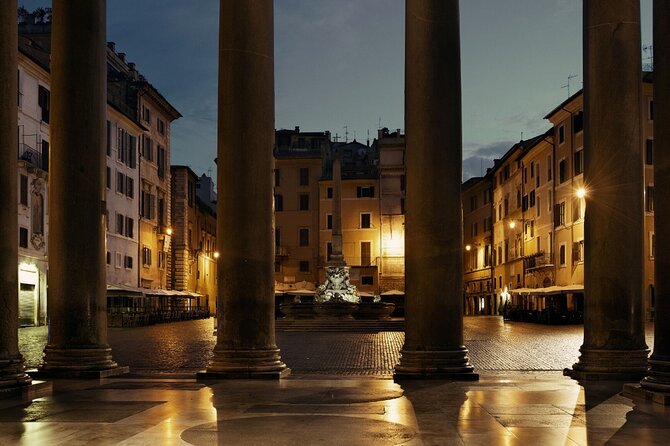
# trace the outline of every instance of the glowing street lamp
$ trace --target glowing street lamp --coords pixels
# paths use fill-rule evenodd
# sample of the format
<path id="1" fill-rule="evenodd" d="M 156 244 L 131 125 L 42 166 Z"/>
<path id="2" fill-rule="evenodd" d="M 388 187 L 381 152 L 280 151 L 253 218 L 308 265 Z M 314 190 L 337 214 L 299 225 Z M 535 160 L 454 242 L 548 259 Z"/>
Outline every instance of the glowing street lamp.
<path id="1" fill-rule="evenodd" d="M 213 256 L 216 260 L 217 259 L 220 257 L 220 253 L 217 251 L 216 250 L 213 254 Z"/>
<path id="2" fill-rule="evenodd" d="M 576 190 L 576 196 L 581 199 L 582 198 L 584 198 L 586 194 L 586 191 L 584 187 L 581 187 Z"/>
<path id="3" fill-rule="evenodd" d="M 470 251 L 472 248 L 470 244 L 468 244 L 465 246 L 465 250 L 467 251 Z"/>
<path id="4" fill-rule="evenodd" d="M 516 226 L 516 221 L 513 220 L 509 222 L 509 227 L 510 229 L 514 229 Z"/>

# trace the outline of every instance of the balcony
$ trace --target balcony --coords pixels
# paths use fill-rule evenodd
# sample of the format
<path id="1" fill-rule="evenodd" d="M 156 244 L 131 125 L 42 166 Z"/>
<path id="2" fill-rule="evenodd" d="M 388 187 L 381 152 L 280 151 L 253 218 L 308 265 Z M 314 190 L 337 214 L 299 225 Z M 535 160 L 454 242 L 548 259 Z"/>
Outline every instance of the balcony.
<path id="1" fill-rule="evenodd" d="M 549 267 L 553 267 L 552 257 L 551 253 L 540 252 L 535 254 L 527 256 L 524 260 L 524 264 L 526 272 L 531 272 L 539 269 Z"/>
<path id="2" fill-rule="evenodd" d="M 26 144 L 20 142 L 19 147 L 19 159 L 27 162 L 38 168 L 48 172 L 48 158 L 42 156 L 42 153 L 33 148 Z"/>
<path id="3" fill-rule="evenodd" d="M 275 249 L 275 258 L 285 258 L 289 257 L 289 251 L 287 247 L 280 246 L 276 246 Z"/>

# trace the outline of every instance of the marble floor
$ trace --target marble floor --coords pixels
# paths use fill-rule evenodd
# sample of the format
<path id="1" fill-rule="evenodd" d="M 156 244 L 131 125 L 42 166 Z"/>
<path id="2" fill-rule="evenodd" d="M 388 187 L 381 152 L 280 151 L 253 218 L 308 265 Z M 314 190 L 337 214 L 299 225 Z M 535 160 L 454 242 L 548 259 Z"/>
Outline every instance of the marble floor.
<path id="1" fill-rule="evenodd" d="M 280 381 L 224 381 L 200 383 L 185 375 L 134 375 L 98 381 L 53 381 L 53 395 L 32 401 L 0 400 L 0 445 L 217 445 L 509 445 L 670 445 L 670 408 L 628 398 L 621 395 L 621 383 L 596 383 L 584 387 L 556 372 L 483 372 L 478 382 L 417 381 L 398 384 L 389 379 L 296 374 Z"/>

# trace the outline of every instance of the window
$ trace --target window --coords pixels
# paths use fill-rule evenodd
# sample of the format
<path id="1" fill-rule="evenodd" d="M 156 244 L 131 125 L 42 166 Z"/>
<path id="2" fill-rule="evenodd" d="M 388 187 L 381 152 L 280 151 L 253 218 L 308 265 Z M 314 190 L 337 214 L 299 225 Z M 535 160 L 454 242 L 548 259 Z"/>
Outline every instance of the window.
<path id="1" fill-rule="evenodd" d="M 126 180 L 126 179 L 125 175 L 121 172 L 117 171 L 116 192 L 121 194 L 125 194 Z"/>
<path id="2" fill-rule="evenodd" d="M 560 226 L 565 225 L 565 202 L 562 202 L 555 205 L 554 214 L 554 225 L 556 226 Z"/>
<path id="3" fill-rule="evenodd" d="M 470 211 L 473 211 L 477 209 L 478 205 L 477 195 L 470 197 Z"/>
<path id="4" fill-rule="evenodd" d="M 649 232 L 649 258 L 653 260 L 655 256 L 655 232 Z"/>
<path id="5" fill-rule="evenodd" d="M 281 229 L 279 228 L 275 228 L 275 247 L 278 248 L 281 246 Z"/>
<path id="6" fill-rule="evenodd" d="M 50 107 L 50 93 L 48 89 L 40 85 L 38 88 L 38 105 L 41 110 L 41 121 L 48 124 L 49 123 Z"/>
<path id="7" fill-rule="evenodd" d="M 108 166 L 106 166 L 106 187 L 107 189 L 111 189 L 111 168 Z"/>
<path id="8" fill-rule="evenodd" d="M 333 197 L 333 189 L 332 187 L 328 187 L 327 190 L 327 197 L 328 199 L 332 199 Z"/>
<path id="9" fill-rule="evenodd" d="M 309 168 L 300 168 L 299 173 L 299 185 L 302 186 L 308 186 L 309 184 Z"/>
<path id="10" fill-rule="evenodd" d="M 309 245 L 309 229 L 307 228 L 300 228 L 299 231 L 299 246 L 304 247 L 310 246 Z"/>
<path id="11" fill-rule="evenodd" d="M 157 127 L 158 131 L 161 135 L 165 135 L 165 122 L 159 118 L 157 118 Z"/>
<path id="12" fill-rule="evenodd" d="M 106 154 L 107 156 L 111 156 L 111 123 L 108 119 L 106 122 Z"/>
<path id="13" fill-rule="evenodd" d="M 107 265 L 111 265 L 112 259 L 111 253 L 112 252 L 108 251 L 106 253 L 106 263 Z"/>
<path id="14" fill-rule="evenodd" d="M 582 131 L 583 129 L 583 122 L 584 124 L 583 115 L 583 110 L 582 112 L 581 110 L 574 115 L 573 116 L 573 132 L 576 134 Z"/>
<path id="15" fill-rule="evenodd" d="M 151 264 L 151 250 L 148 246 L 143 246 L 142 253 L 142 262 L 144 267 L 149 267 Z"/>
<path id="16" fill-rule="evenodd" d="M 195 187 L 193 182 L 189 180 L 187 182 L 187 198 L 188 206 L 192 208 L 194 205 L 195 191 Z"/>
<path id="17" fill-rule="evenodd" d="M 159 251 L 158 254 L 158 268 L 163 269 L 165 268 L 166 260 L 166 252 L 164 251 Z"/>
<path id="18" fill-rule="evenodd" d="M 275 169 L 274 172 L 274 185 L 275 187 L 279 187 L 280 185 L 280 169 Z"/>
<path id="19" fill-rule="evenodd" d="M 28 229 L 20 226 L 19 231 L 19 247 L 24 248 L 28 248 Z"/>
<path id="20" fill-rule="evenodd" d="M 552 157 L 550 154 L 547 158 L 547 180 L 550 181 L 552 180 Z"/>
<path id="21" fill-rule="evenodd" d="M 360 227 L 366 229 L 372 228 L 371 223 L 371 214 L 369 213 L 361 213 L 360 216 Z"/>
<path id="22" fill-rule="evenodd" d="M 20 174 L 20 191 L 19 196 L 21 205 L 28 206 L 28 177 L 25 175 Z"/>
<path id="23" fill-rule="evenodd" d="M 309 273 L 310 271 L 310 262 L 308 261 L 300 261 L 299 264 L 299 271 L 305 273 Z"/>
<path id="24" fill-rule="evenodd" d="M 17 104 L 20 109 L 22 105 L 22 101 L 23 91 L 22 84 L 21 71 L 17 69 L 17 78 L 18 84 L 17 93 Z"/>
<path id="25" fill-rule="evenodd" d="M 645 163 L 648 165 L 653 165 L 653 139 L 647 137 L 646 142 L 645 159 Z"/>
<path id="26" fill-rule="evenodd" d="M 645 210 L 648 212 L 653 212 L 654 210 L 654 186 L 653 184 L 649 184 L 646 189 L 645 200 Z"/>
<path id="27" fill-rule="evenodd" d="M 472 223 L 471 228 L 471 235 L 472 237 L 476 237 L 478 234 L 478 225 L 475 221 L 475 223 Z"/>
<path id="28" fill-rule="evenodd" d="M 491 202 L 491 189 L 488 189 L 488 188 L 483 191 L 483 204 L 487 204 Z"/>
<path id="29" fill-rule="evenodd" d="M 142 113 L 143 120 L 147 123 L 151 124 L 151 112 L 149 108 L 145 106 L 143 106 Z"/>
<path id="30" fill-rule="evenodd" d="M 361 266 L 369 266 L 371 263 L 371 242 L 367 241 L 364 241 L 360 243 L 361 255 Z"/>
<path id="31" fill-rule="evenodd" d="M 549 213 L 553 212 L 552 211 L 552 192 L 550 189 L 548 192 L 547 211 Z"/>
<path id="32" fill-rule="evenodd" d="M 531 208 L 535 206 L 536 195 L 534 190 L 530 192 L 529 197 L 529 207 Z"/>
<path id="33" fill-rule="evenodd" d="M 524 207 L 524 211 L 527 207 L 527 196 L 525 196 L 523 197 L 525 201 L 526 204 L 524 206 L 523 203 L 521 193 L 521 192 L 519 189 L 517 192 L 516 205 L 517 209 L 523 205 Z"/>
<path id="34" fill-rule="evenodd" d="M 161 225 L 166 226 L 167 224 L 166 213 L 165 198 L 161 196 L 158 200 L 158 223 Z"/>
<path id="35" fill-rule="evenodd" d="M 274 199 L 275 211 L 278 212 L 283 211 L 283 196 L 280 194 L 276 194 L 274 195 Z"/>
<path id="36" fill-rule="evenodd" d="M 536 187 L 539 187 L 541 183 L 541 173 L 540 164 L 539 161 L 536 165 Z"/>
<path id="37" fill-rule="evenodd" d="M 133 258 L 130 256 L 124 256 L 124 265 L 126 269 L 132 269 L 133 265 Z"/>
<path id="38" fill-rule="evenodd" d="M 309 210 L 309 194 L 300 194 L 299 197 L 299 210 L 301 211 L 305 211 Z"/>
<path id="39" fill-rule="evenodd" d="M 531 161 L 530 166 L 530 177 L 533 178 L 534 178 L 535 172 L 535 166 L 533 161 Z"/>
<path id="40" fill-rule="evenodd" d="M 158 175 L 161 179 L 165 177 L 166 169 L 166 153 L 165 148 L 159 145 L 157 148 L 157 159 L 158 171 Z"/>
<path id="41" fill-rule="evenodd" d="M 149 161 L 153 161 L 154 159 L 153 147 L 153 143 L 152 139 L 148 136 L 147 135 L 143 135 L 143 150 L 142 155 L 145 159 Z"/>
<path id="42" fill-rule="evenodd" d="M 374 280 L 373 276 L 361 276 L 361 285 L 372 285 L 374 284 Z"/>
<path id="43" fill-rule="evenodd" d="M 582 240 L 573 243 L 573 254 L 572 252 L 573 259 L 573 263 L 577 263 L 585 261 L 584 260 L 584 240 Z"/>
<path id="44" fill-rule="evenodd" d="M 565 266 L 566 264 L 566 246 L 565 244 L 561 244 L 559 248 L 559 265 L 561 266 Z"/>
<path id="45" fill-rule="evenodd" d="M 330 261 L 332 256 L 333 250 L 332 242 L 326 242 L 327 261 Z"/>
<path id="46" fill-rule="evenodd" d="M 579 150 L 574 153 L 574 175 L 578 175 L 583 173 L 583 150 Z"/>
<path id="47" fill-rule="evenodd" d="M 584 218 L 584 210 L 585 200 L 582 198 L 573 198 L 573 217 L 572 221 L 574 222 L 580 220 Z"/>
<path id="48" fill-rule="evenodd" d="M 563 124 L 561 124 L 558 129 L 558 141 L 559 145 L 563 144 L 565 141 L 565 129 Z"/>
<path id="49" fill-rule="evenodd" d="M 649 105 L 648 110 L 649 120 L 652 121 L 654 120 L 654 106 L 653 108 L 654 103 L 653 99 L 650 99 L 649 101 Z"/>
<path id="50" fill-rule="evenodd" d="M 357 197 L 360 198 L 373 198 L 374 196 L 374 186 L 358 186 L 357 189 Z"/>
<path id="51" fill-rule="evenodd" d="M 504 215 L 505 217 L 508 216 L 509 212 L 509 201 L 507 197 L 504 200 Z"/>
<path id="52" fill-rule="evenodd" d="M 564 183 L 567 179 L 567 164 L 565 159 L 563 159 L 559 161 L 559 183 Z"/>
<path id="53" fill-rule="evenodd" d="M 131 217 L 126 217 L 125 222 L 125 233 L 126 237 L 133 238 L 134 236 L 134 221 Z"/>
<path id="54" fill-rule="evenodd" d="M 117 213 L 116 216 L 116 233 L 122 235 L 124 235 L 124 225 L 125 219 L 124 215 Z"/>
<path id="55" fill-rule="evenodd" d="M 536 216 L 539 217 L 541 216 L 541 197 L 539 194 L 536 199 L 536 205 L 537 203 L 536 212 Z"/>
<path id="56" fill-rule="evenodd" d="M 280 273 L 281 271 L 281 261 L 277 260 L 275 260 L 274 265 L 274 272 L 276 273 Z"/>
<path id="57" fill-rule="evenodd" d="M 123 258 L 122 253 L 118 252 L 115 252 L 115 267 L 117 268 L 121 268 L 123 265 Z"/>
<path id="58" fill-rule="evenodd" d="M 133 199 L 134 197 L 134 179 L 127 175 L 126 180 L 126 188 L 125 193 L 127 197 Z"/>
<path id="59" fill-rule="evenodd" d="M 333 226 L 333 218 L 332 214 L 327 214 L 326 228 L 332 230 Z"/>

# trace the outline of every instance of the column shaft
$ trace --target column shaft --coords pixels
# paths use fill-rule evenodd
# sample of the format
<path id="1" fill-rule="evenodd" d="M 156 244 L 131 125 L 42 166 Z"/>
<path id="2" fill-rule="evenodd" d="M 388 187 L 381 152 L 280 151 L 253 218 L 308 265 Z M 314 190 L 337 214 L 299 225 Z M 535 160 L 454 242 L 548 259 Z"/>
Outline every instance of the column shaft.
<path id="1" fill-rule="evenodd" d="M 660 191 L 654 203 L 655 236 L 656 242 L 655 259 L 655 285 L 656 295 L 654 337 L 654 350 L 649 362 L 651 366 L 649 376 L 641 382 L 643 388 L 670 393 L 670 274 L 670 252 L 666 247 L 670 248 L 670 232 L 663 229 L 670 227 L 670 166 L 670 2 L 656 0 L 653 5 L 654 22 L 653 26 L 654 36 L 654 179 L 656 190 Z"/>
<path id="2" fill-rule="evenodd" d="M 328 264 L 331 266 L 341 266 L 345 265 L 345 260 L 343 256 L 343 244 L 342 223 L 341 212 L 342 208 L 341 191 L 342 182 L 341 173 L 341 154 L 339 149 L 336 149 L 333 160 L 332 165 L 333 195 L 332 202 L 332 254 Z"/>
<path id="3" fill-rule="evenodd" d="M 48 300 L 49 340 L 40 369 L 43 374 L 67 376 L 95 375 L 104 370 L 107 375 L 118 366 L 112 359 L 107 337 L 104 212 L 105 214 L 105 189 L 103 184 L 106 95 L 106 64 L 105 41 L 106 33 L 105 0 L 53 0 L 52 49 L 52 106 L 51 135 L 52 153 L 49 176 L 49 281 Z"/>
<path id="4" fill-rule="evenodd" d="M 31 383 L 31 379 L 25 372 L 23 358 L 18 349 L 18 216 L 18 185 L 17 174 L 18 170 L 17 137 L 17 96 L 18 86 L 17 63 L 18 40 L 17 19 L 17 0 L 10 0 L 0 3 L 0 390 Z"/>
<path id="5" fill-rule="evenodd" d="M 468 379 L 477 379 L 469 362 L 463 342 L 463 293 L 461 180 L 462 172 L 461 101 L 459 15 L 459 0 L 406 0 L 406 98 L 405 102 L 407 181 L 406 216 L 406 336 L 401 359 L 395 370 L 396 377 L 448 377 Z"/>
<path id="6" fill-rule="evenodd" d="M 221 255 L 218 262 L 218 291 L 217 302 L 221 315 L 218 320 L 217 341 L 212 360 L 201 378 L 277 378 L 288 371 L 282 362 L 275 341 L 274 318 L 274 254 L 272 193 L 273 189 L 274 97 L 273 0 L 220 0 L 218 151 L 218 198 L 217 243 Z"/>
<path id="7" fill-rule="evenodd" d="M 585 182 L 588 186 L 585 226 L 585 305 L 584 340 L 579 361 L 567 373 L 578 379 L 626 379 L 643 377 L 646 371 L 648 349 L 645 342 L 643 305 L 644 285 L 644 198 L 640 108 L 641 102 L 640 4 L 638 0 L 584 0 L 584 48 Z"/>

